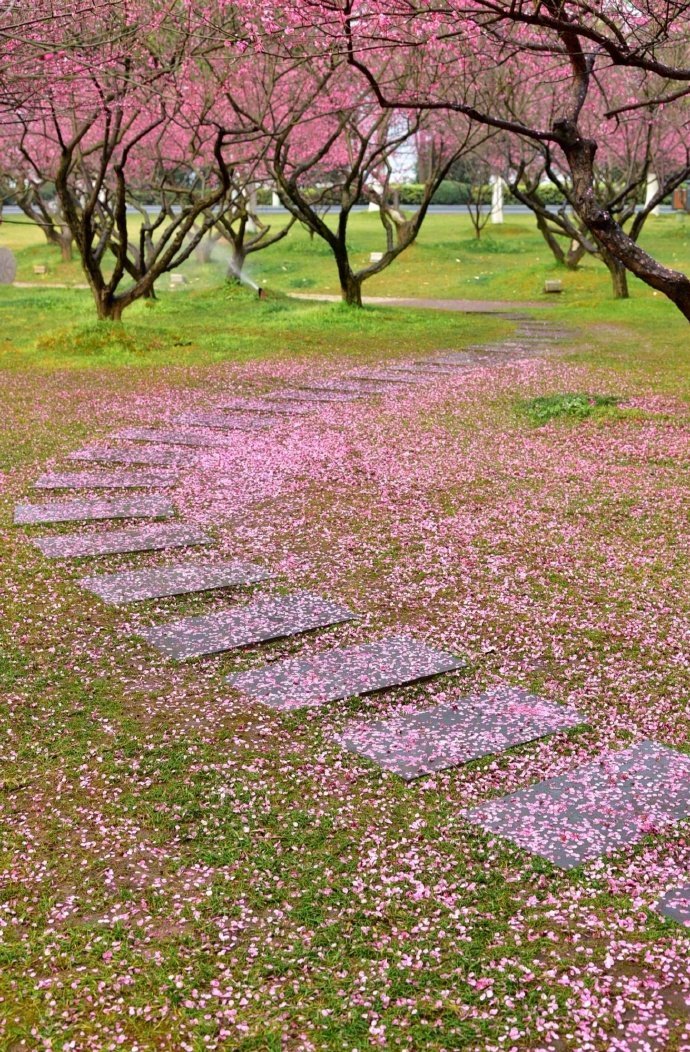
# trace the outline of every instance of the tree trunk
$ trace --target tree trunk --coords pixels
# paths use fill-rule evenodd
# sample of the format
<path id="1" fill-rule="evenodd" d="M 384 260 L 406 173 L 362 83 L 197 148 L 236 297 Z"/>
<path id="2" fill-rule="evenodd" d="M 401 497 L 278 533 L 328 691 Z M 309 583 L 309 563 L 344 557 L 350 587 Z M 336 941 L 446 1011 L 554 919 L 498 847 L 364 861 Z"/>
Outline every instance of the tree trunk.
<path id="1" fill-rule="evenodd" d="M 361 280 L 351 273 L 343 280 L 341 276 L 341 293 L 343 301 L 350 306 L 362 307 Z"/>
<path id="2" fill-rule="evenodd" d="M 601 251 L 601 255 L 602 259 L 609 271 L 611 277 L 614 299 L 629 299 L 629 294 L 626 269 L 621 262 L 614 257 L 602 246 Z"/>
<path id="3" fill-rule="evenodd" d="M 574 270 L 578 268 L 580 262 L 587 251 L 583 245 L 576 240 L 572 240 L 565 258 L 565 264 L 568 269 Z"/>
<path id="4" fill-rule="evenodd" d="M 690 279 L 682 273 L 664 266 L 639 247 L 616 222 L 609 210 L 601 206 L 596 198 L 593 168 L 597 144 L 581 137 L 575 124 L 567 120 L 555 122 L 554 129 L 558 135 L 560 144 L 567 158 L 573 178 L 573 197 L 576 210 L 585 227 L 592 233 L 600 247 L 605 250 L 623 266 L 648 285 L 661 292 L 671 300 L 690 322 Z"/>
<path id="5" fill-rule="evenodd" d="M 362 280 L 353 273 L 350 266 L 346 248 L 340 245 L 333 248 L 339 276 L 342 300 L 350 306 L 362 307 L 362 299 L 361 292 Z"/>
<path id="6" fill-rule="evenodd" d="M 126 305 L 124 300 L 114 298 L 111 294 L 104 292 L 100 295 L 94 290 L 94 297 L 98 319 L 100 321 L 111 321 L 120 322 L 122 319 L 122 314 Z"/>
<path id="7" fill-rule="evenodd" d="M 549 227 L 546 219 L 535 211 L 535 216 L 538 229 L 558 264 L 561 265 L 566 265 L 566 256 L 558 240 Z"/>
<path id="8" fill-rule="evenodd" d="M 207 236 L 200 242 L 195 251 L 195 255 L 198 262 L 205 265 L 210 263 L 213 250 L 213 244 Z"/>
<path id="9" fill-rule="evenodd" d="M 233 245 L 231 259 L 228 265 L 227 274 L 227 280 L 241 285 L 243 269 L 246 259 L 246 252 L 242 246 Z"/>
<path id="10" fill-rule="evenodd" d="M 63 227 L 59 236 L 59 243 L 61 254 L 61 258 L 63 262 L 72 262 L 73 256 L 73 238 L 71 232 L 68 228 Z"/>

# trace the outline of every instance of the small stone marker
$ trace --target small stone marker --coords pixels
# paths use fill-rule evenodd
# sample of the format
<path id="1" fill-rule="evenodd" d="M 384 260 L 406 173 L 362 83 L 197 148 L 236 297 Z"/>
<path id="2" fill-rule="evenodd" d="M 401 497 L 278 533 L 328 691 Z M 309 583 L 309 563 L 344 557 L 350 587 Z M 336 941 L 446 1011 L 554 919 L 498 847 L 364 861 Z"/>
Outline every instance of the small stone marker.
<path id="1" fill-rule="evenodd" d="M 15 506 L 14 523 L 18 525 L 59 523 L 63 522 L 94 521 L 122 518 L 168 518 L 175 514 L 174 506 L 164 498 L 153 496 L 144 496 L 135 498 L 99 499 L 74 500 L 41 505 L 36 505 L 24 502 Z"/>
<path id="2" fill-rule="evenodd" d="M 114 530 L 105 532 L 77 533 L 48 537 L 33 538 L 32 542 L 46 557 L 57 558 L 85 557 L 146 551 L 164 550 L 170 548 L 211 544 L 211 538 L 198 528 L 176 524 L 150 525 L 134 529 Z"/>
<path id="3" fill-rule="evenodd" d="M 544 858 L 561 868 L 568 869 L 636 843 L 647 835 L 690 816 L 690 757 L 650 741 L 642 741 L 623 751 L 605 755 L 570 772 L 476 807 L 466 812 L 467 819 L 487 832 L 511 839 L 520 847 Z"/>
<path id="4" fill-rule="evenodd" d="M 555 279 L 546 280 L 544 284 L 544 292 L 548 294 L 557 294 L 563 292 L 563 284 L 561 280 Z"/>
<path id="5" fill-rule="evenodd" d="M 204 434 L 176 429 L 160 429 L 145 427 L 130 427 L 122 429 L 116 433 L 115 438 L 136 441 L 187 446 L 193 448 L 205 448 L 211 446 L 227 446 L 227 439 L 211 432 Z"/>
<path id="6" fill-rule="evenodd" d="M 97 595 L 105 602 L 115 604 L 172 596 L 256 583 L 266 579 L 271 575 L 261 567 L 251 563 L 238 561 L 229 561 L 220 563 L 189 563 L 86 577 L 80 581 L 81 586 Z"/>
<path id="7" fill-rule="evenodd" d="M 673 888 L 666 892 L 656 904 L 654 909 L 662 915 L 680 924 L 690 928 L 690 885 Z"/>
<path id="8" fill-rule="evenodd" d="M 336 738 L 345 748 L 408 780 L 503 751 L 511 747 L 579 724 L 583 721 L 576 711 L 538 698 L 520 689 L 504 686 L 483 695 L 460 698 L 455 702 L 436 706 L 428 710 L 400 714 L 379 722 L 354 724 Z"/>
<path id="9" fill-rule="evenodd" d="M 166 656 L 178 660 L 216 653 L 240 647 L 302 633 L 310 630 L 353 619 L 356 615 L 342 605 L 303 590 L 287 596 L 259 599 L 240 608 L 172 621 L 164 625 L 144 630 L 140 634 L 153 646 Z"/>
<path id="10" fill-rule="evenodd" d="M 149 447 L 142 444 L 136 445 L 114 447 L 104 446 L 93 446 L 78 450 L 68 455 L 68 459 L 73 461 L 106 464 L 138 464 L 168 466 L 173 466 L 189 461 L 189 454 L 174 449 Z"/>
<path id="11" fill-rule="evenodd" d="M 369 259 L 371 263 L 376 263 L 382 261 L 384 253 L 379 251 L 374 251 L 370 253 Z M 379 206 L 376 206 L 377 211 Z"/>
<path id="12" fill-rule="evenodd" d="M 276 422 L 268 417 L 254 416 L 241 413 L 217 413 L 201 411 L 192 411 L 179 415 L 174 422 L 185 425 L 207 427 L 214 429 L 231 430 L 262 431 L 274 426 Z"/>
<path id="13" fill-rule="evenodd" d="M 94 471 L 51 473 L 44 474 L 35 482 L 35 488 L 47 490 L 62 489 L 105 489 L 171 487 L 180 479 L 176 471 L 138 471 L 134 470 L 127 472 L 104 472 Z"/>
<path id="14" fill-rule="evenodd" d="M 8 285 L 14 282 L 16 275 L 16 260 L 13 253 L 8 249 L 4 247 L 0 247 L 0 285 L 4 284 Z"/>
<path id="15" fill-rule="evenodd" d="M 352 392 L 336 390 L 285 389 L 273 392 L 266 397 L 275 400 L 283 400 L 293 402 L 338 403 L 352 402 L 361 399 L 363 395 L 362 391 Z"/>
<path id="16" fill-rule="evenodd" d="M 330 701 L 346 698 L 424 679 L 461 668 L 465 663 L 451 654 L 436 650 L 409 637 L 399 636 L 364 645 L 334 649 L 316 657 L 289 659 L 230 676 L 227 681 L 236 689 L 271 707 L 283 710 L 317 706 Z"/>
<path id="17" fill-rule="evenodd" d="M 178 288 L 183 286 L 187 284 L 187 278 L 184 274 L 178 273 L 170 273 L 170 285 L 171 289 Z"/>
<path id="18" fill-rule="evenodd" d="M 33 271 L 34 275 L 38 276 L 42 276 L 46 275 L 47 271 L 46 265 L 42 264 L 33 264 Z"/>

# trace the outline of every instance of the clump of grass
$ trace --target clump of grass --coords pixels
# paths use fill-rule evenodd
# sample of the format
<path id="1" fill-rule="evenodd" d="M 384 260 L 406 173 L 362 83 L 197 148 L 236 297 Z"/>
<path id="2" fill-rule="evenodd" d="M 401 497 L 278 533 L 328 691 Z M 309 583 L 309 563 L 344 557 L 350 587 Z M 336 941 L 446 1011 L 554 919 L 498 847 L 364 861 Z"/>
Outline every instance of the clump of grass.
<path id="1" fill-rule="evenodd" d="M 37 342 L 38 350 L 54 356 L 103 356 L 107 358 L 134 357 L 145 355 L 160 348 L 161 340 L 148 331 L 142 331 L 135 327 L 106 322 L 95 322 L 79 327 L 60 329 L 42 337 Z"/>
<path id="2" fill-rule="evenodd" d="M 556 419 L 582 420 L 602 411 L 616 406 L 620 400 L 617 396 L 582 393 L 559 393 L 550 395 L 541 396 L 521 402 L 520 409 L 532 424 L 539 426 Z"/>

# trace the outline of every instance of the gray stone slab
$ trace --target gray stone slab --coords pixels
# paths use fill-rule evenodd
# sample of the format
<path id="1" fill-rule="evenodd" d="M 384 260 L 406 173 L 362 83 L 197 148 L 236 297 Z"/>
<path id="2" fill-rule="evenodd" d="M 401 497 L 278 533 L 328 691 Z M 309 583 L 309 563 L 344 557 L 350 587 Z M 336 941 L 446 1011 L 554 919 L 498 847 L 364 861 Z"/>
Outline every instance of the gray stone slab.
<path id="1" fill-rule="evenodd" d="M 355 372 L 348 374 L 348 378 L 358 381 L 373 382 L 378 384 L 395 385 L 405 385 L 411 383 L 422 383 L 427 382 L 424 377 L 417 377 L 408 373 L 403 374 L 394 367 L 389 368 Z"/>
<path id="2" fill-rule="evenodd" d="M 172 486 L 178 481 L 179 475 L 176 471 L 154 470 L 133 470 L 113 472 L 95 471 L 45 473 L 35 482 L 35 488 L 44 490 L 67 489 L 77 490 L 92 489 L 165 488 Z"/>
<path id="3" fill-rule="evenodd" d="M 357 401 L 365 395 L 360 391 L 349 391 L 325 389 L 314 390 L 308 389 L 283 389 L 271 393 L 266 397 L 276 401 L 329 403 L 344 403 Z"/>
<path id="4" fill-rule="evenodd" d="M 410 376 L 414 378 L 422 377 L 425 382 L 429 382 L 432 378 L 439 378 L 444 374 L 451 374 L 456 371 L 454 366 L 450 365 L 437 364 L 432 361 L 428 362 L 419 362 L 403 363 L 390 367 L 396 372 L 404 376 Z"/>
<path id="5" fill-rule="evenodd" d="M 268 399 L 263 399 L 250 402 L 246 402 L 239 398 L 227 398 L 215 404 L 221 409 L 229 409 L 239 412 L 245 412 L 255 414 L 265 414 L 291 416 L 308 415 L 314 412 L 313 408 L 306 405 L 296 404 L 283 404 L 278 401 L 272 401 Z"/>
<path id="6" fill-rule="evenodd" d="M 478 364 L 477 354 L 472 354 L 465 352 L 446 352 L 435 356 L 431 359 L 424 359 L 428 364 L 435 363 L 446 366 L 454 366 L 458 368 L 474 366 Z"/>
<path id="7" fill-rule="evenodd" d="M 42 524 L 113 519 L 144 518 L 168 518 L 175 514 L 174 506 L 164 498 L 156 496 L 139 496 L 126 498 L 70 500 L 39 505 L 23 502 L 15 506 L 14 521 L 16 525 Z"/>
<path id="8" fill-rule="evenodd" d="M 673 888 L 666 892 L 655 905 L 656 912 L 680 924 L 690 928 L 690 885 Z"/>
<path id="9" fill-rule="evenodd" d="M 432 648 L 409 637 L 398 636 L 363 645 L 334 649 L 315 657 L 290 659 L 270 664 L 261 668 L 230 676 L 227 681 L 236 689 L 274 708 L 285 710 L 316 706 L 329 701 L 346 698 L 424 679 L 460 668 L 465 663 L 453 655 Z"/>
<path id="10" fill-rule="evenodd" d="M 251 584 L 266 580 L 270 575 L 265 569 L 252 563 L 240 561 L 228 561 L 211 563 L 188 563 L 85 577 L 80 582 L 81 586 L 94 593 L 105 602 L 117 604 Z"/>
<path id="11" fill-rule="evenodd" d="M 363 397 L 367 395 L 388 393 L 390 389 L 387 385 L 380 382 L 358 380 L 334 379 L 304 386 L 305 390 L 332 392 L 338 392 Z"/>
<path id="12" fill-rule="evenodd" d="M 482 695 L 459 698 L 456 702 L 439 705 L 427 710 L 400 714 L 382 721 L 354 724 L 336 738 L 343 747 L 408 780 L 503 751 L 508 748 L 575 726 L 583 721 L 575 710 L 548 702 L 517 688 L 504 686 Z"/>
<path id="13" fill-rule="evenodd" d="M 605 755 L 566 774 L 550 779 L 496 800 L 491 800 L 465 813 L 467 819 L 487 832 L 508 838 L 524 849 L 548 860 L 561 868 L 568 869 L 636 843 L 646 836 L 690 816 L 690 757 L 650 741 L 643 741 L 623 751 Z"/>
<path id="14" fill-rule="evenodd" d="M 183 618 L 145 630 L 140 633 L 153 646 L 166 656 L 178 660 L 216 653 L 261 642 L 298 634 L 321 627 L 353 619 L 356 615 L 343 605 L 306 591 L 300 591 L 287 596 L 261 598 L 241 607 L 200 616 Z"/>
<path id="15" fill-rule="evenodd" d="M 173 466 L 189 462 L 189 454 L 175 449 L 150 447 L 144 444 L 133 444 L 129 446 L 93 446 L 78 450 L 68 455 L 68 460 L 79 462 L 106 464 Z"/>
<path id="16" fill-rule="evenodd" d="M 428 365 L 420 366 L 429 378 L 447 376 L 452 376 L 459 377 L 463 371 L 467 371 L 468 367 L 466 366 L 449 363 L 438 362 L 432 361 Z"/>
<path id="17" fill-rule="evenodd" d="M 53 558 L 64 558 L 97 556 L 144 551 L 150 551 L 189 546 L 211 544 L 211 538 L 198 528 L 179 524 L 152 525 L 137 528 L 102 532 L 63 534 L 64 535 L 33 538 L 32 542 L 45 556 Z"/>
<path id="18" fill-rule="evenodd" d="M 205 448 L 209 446 L 223 446 L 228 444 L 226 439 L 212 432 L 201 434 L 197 431 L 188 431 L 177 429 L 160 429 L 145 427 L 128 427 L 117 432 L 115 437 L 128 440 L 176 445 L 193 448 Z"/>
<path id="19" fill-rule="evenodd" d="M 175 419 L 176 423 L 192 426 L 198 426 L 223 430 L 263 431 L 275 425 L 276 421 L 265 416 L 253 415 L 245 413 L 218 413 L 202 411 L 191 411 L 182 414 Z"/>

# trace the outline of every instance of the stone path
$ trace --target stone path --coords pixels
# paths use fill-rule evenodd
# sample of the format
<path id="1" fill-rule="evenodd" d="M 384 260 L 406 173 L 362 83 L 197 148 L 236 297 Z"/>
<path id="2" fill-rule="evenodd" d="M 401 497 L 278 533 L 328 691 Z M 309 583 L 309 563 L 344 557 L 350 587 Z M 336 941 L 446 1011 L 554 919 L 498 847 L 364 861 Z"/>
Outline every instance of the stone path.
<path id="1" fill-rule="evenodd" d="M 287 419 L 302 427 L 325 407 L 386 395 L 410 385 L 438 383 L 444 376 L 515 358 L 548 353 L 553 343 L 571 337 L 567 331 L 532 318 L 521 320 L 515 339 L 462 351 L 445 350 L 418 359 L 390 361 L 373 368 L 355 367 L 336 376 L 263 393 L 221 398 L 213 404 L 179 414 L 173 425 L 120 427 L 107 441 L 68 454 L 68 460 L 97 465 L 92 470 L 44 473 L 35 488 L 95 491 L 96 496 L 39 505 L 23 501 L 15 509 L 15 524 L 28 525 L 119 519 L 149 519 L 135 528 L 37 536 L 31 540 L 48 558 L 81 558 L 213 544 L 205 531 L 178 522 L 156 523 L 176 514 L 171 501 L 154 493 L 106 499 L 101 491 L 116 488 L 170 489 L 178 479 L 178 470 L 199 450 L 228 443 L 221 431 L 267 432 Z M 622 751 L 598 758 L 560 776 L 484 803 L 465 812 L 468 825 L 502 837 L 566 870 L 634 844 L 647 834 L 690 817 L 690 757 L 651 741 L 641 741 Z M 353 722 L 336 739 L 343 749 L 409 780 L 575 727 L 583 721 L 579 713 L 506 684 L 486 694 L 463 697 L 418 712 L 402 709 L 387 720 Z M 401 634 L 351 647 L 335 647 L 316 657 L 287 659 L 229 676 L 226 682 L 240 694 L 280 712 L 317 706 L 449 673 L 463 666 L 463 659 Z M 193 617 L 177 618 L 140 631 L 151 647 L 171 660 L 186 660 L 342 623 L 358 616 L 337 600 L 299 590 L 287 595 L 260 595 L 244 604 Z M 92 574 L 81 578 L 81 586 L 106 603 L 121 604 L 263 583 L 271 577 L 270 568 L 237 560 L 179 563 L 117 573 Z M 670 888 L 656 906 L 661 915 L 690 926 L 690 888 Z M 487 301 L 371 300 L 377 302 L 458 310 L 499 311 L 507 305 Z M 108 464 L 124 466 L 118 471 L 103 470 Z"/>

